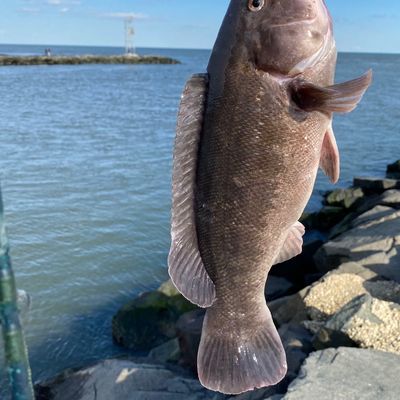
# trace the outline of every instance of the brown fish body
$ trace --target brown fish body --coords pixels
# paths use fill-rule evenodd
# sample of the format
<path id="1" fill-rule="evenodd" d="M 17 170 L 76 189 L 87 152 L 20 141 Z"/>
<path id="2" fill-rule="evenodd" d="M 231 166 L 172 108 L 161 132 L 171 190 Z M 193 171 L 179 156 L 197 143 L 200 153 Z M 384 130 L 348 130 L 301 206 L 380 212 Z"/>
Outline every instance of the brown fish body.
<path id="1" fill-rule="evenodd" d="M 296 108 L 291 99 L 287 84 L 264 72 L 255 70 L 251 65 L 239 63 L 227 66 L 221 74 L 225 79 L 222 92 L 215 96 L 211 90 L 208 98 L 198 163 L 196 198 L 197 227 L 200 251 L 208 273 L 216 286 L 218 301 L 226 303 L 228 307 L 248 313 L 253 307 L 256 300 L 264 301 L 264 288 L 267 274 L 282 245 L 288 230 L 300 217 L 312 192 L 319 163 L 322 142 L 330 121 L 328 117 L 320 113 L 309 113 Z M 324 84 L 329 85 L 334 77 L 324 69 Z M 209 83 L 212 88 L 213 78 L 211 74 Z"/>
<path id="2" fill-rule="evenodd" d="M 304 228 L 298 221 L 311 195 L 319 165 L 336 182 L 339 172 L 339 157 L 331 125 L 333 112 L 348 112 L 355 108 L 371 81 L 370 74 L 341 85 L 333 85 L 336 55 L 329 14 L 322 0 L 232 0 L 211 57 L 207 74 L 195 76 L 188 82 L 183 95 L 179 114 L 174 157 L 172 239 L 169 261 L 169 270 L 172 280 L 183 295 L 196 304 L 207 308 L 198 358 L 198 372 L 201 383 L 210 389 L 232 394 L 278 383 L 285 375 L 287 366 L 284 349 L 265 302 L 264 289 L 269 270 L 275 264 L 300 254 Z"/>

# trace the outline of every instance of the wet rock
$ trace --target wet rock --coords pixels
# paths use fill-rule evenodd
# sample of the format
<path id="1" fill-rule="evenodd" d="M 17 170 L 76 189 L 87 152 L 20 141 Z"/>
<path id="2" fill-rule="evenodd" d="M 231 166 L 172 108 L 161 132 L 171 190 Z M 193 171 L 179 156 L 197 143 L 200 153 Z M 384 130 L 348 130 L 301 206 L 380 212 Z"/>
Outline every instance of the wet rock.
<path id="1" fill-rule="evenodd" d="M 206 310 L 200 309 L 185 314 L 180 317 L 177 323 L 177 331 L 182 357 L 182 363 L 195 371 L 197 370 L 197 356 L 201 335 L 203 322 Z"/>
<path id="2" fill-rule="evenodd" d="M 192 304 L 180 296 L 174 296 L 170 297 L 160 292 L 147 292 L 123 306 L 113 318 L 112 325 L 112 332 L 114 340 L 119 344 L 130 349 L 138 351 L 147 351 L 163 343 L 176 336 L 176 330 L 175 323 L 181 314 L 194 308 Z"/>
<path id="3" fill-rule="evenodd" d="M 285 278 L 276 276 L 270 275 L 267 280 L 266 287 L 266 296 L 267 300 L 273 300 L 280 297 L 284 296 L 293 288 L 293 284 Z"/>
<path id="4" fill-rule="evenodd" d="M 391 189 L 400 189 L 400 181 L 393 179 L 383 179 L 372 177 L 356 177 L 353 182 L 355 187 L 359 187 L 368 192 L 375 192 L 380 193 L 386 190 Z"/>
<path id="5" fill-rule="evenodd" d="M 325 199 L 326 204 L 330 206 L 341 207 L 347 209 L 349 209 L 356 206 L 364 196 L 364 194 L 361 188 L 350 188 L 348 189 L 338 189 L 328 193 Z"/>
<path id="6" fill-rule="evenodd" d="M 123 400 L 212 400 L 223 399 L 223 396 L 204 389 L 197 380 L 186 378 L 161 366 L 146 364 L 137 364 L 131 361 L 119 360 L 107 360 L 89 368 L 63 375 L 52 381 L 40 385 L 42 389 L 46 388 L 50 393 L 49 397 L 53 400 L 110 400 L 114 399 Z"/>
<path id="7" fill-rule="evenodd" d="M 282 400 L 337 400 L 341 399 L 386 400 L 397 400 L 400 389 L 399 371 L 400 359 L 399 355 L 372 350 L 349 348 L 328 349 L 312 353 L 308 358 L 303 366 L 297 379 L 292 382 Z"/>
<path id="8" fill-rule="evenodd" d="M 360 347 L 369 348 L 400 354 L 400 306 L 393 303 L 380 300 L 374 298 L 368 294 L 366 294 L 355 298 L 347 304 L 337 313 L 326 322 L 317 334 L 314 340 L 314 345 L 318 348 L 348 346 L 352 346 L 356 345 Z"/>
<path id="9" fill-rule="evenodd" d="M 159 363 L 176 362 L 180 359 L 181 355 L 179 343 L 178 339 L 175 338 L 151 350 L 148 355 L 148 358 L 153 361 Z"/>

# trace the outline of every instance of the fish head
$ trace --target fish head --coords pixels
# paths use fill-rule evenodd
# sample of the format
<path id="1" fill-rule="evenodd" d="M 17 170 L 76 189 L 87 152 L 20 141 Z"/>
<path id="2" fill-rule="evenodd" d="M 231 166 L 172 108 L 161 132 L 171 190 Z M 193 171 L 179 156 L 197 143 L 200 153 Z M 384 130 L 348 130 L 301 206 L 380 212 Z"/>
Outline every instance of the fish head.
<path id="1" fill-rule="evenodd" d="M 240 0 L 241 6 L 241 20 L 240 24 L 244 29 L 244 45 L 247 49 L 248 58 L 259 69 L 263 71 L 291 77 L 295 76 L 314 66 L 335 48 L 335 43 L 333 37 L 332 21 L 324 0 Z"/>
<path id="2" fill-rule="evenodd" d="M 316 65 L 323 58 L 334 50 L 336 56 L 335 44 L 332 28 L 332 21 L 324 0 L 231 0 L 230 5 L 215 46 L 211 60 L 212 64 L 225 66 L 228 58 L 241 62 L 246 61 L 252 63 L 257 69 L 267 72 L 293 77 Z"/>
<path id="3" fill-rule="evenodd" d="M 289 76 L 295 76 L 314 66 L 335 47 L 332 29 L 332 21 L 324 0 L 242 0 L 242 22 L 245 27 L 245 39 L 249 57 L 256 67 L 264 71 Z"/>

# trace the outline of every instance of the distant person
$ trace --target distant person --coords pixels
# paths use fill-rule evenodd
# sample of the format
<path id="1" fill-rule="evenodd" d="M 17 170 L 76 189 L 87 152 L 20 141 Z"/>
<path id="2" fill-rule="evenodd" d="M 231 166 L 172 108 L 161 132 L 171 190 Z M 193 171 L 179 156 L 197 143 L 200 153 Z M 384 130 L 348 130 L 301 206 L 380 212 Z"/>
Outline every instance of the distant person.
<path id="1" fill-rule="evenodd" d="M 45 56 L 47 57 L 51 57 L 51 49 L 50 48 L 46 48 L 45 51 Z"/>

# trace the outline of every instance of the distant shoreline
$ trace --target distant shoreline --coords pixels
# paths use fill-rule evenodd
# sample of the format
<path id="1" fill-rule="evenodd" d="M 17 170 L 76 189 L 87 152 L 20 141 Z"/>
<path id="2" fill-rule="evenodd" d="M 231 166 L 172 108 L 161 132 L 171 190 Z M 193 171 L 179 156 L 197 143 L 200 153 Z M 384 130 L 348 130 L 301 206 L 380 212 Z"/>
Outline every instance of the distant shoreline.
<path id="1" fill-rule="evenodd" d="M 169 65 L 180 64 L 180 61 L 168 57 L 158 56 L 147 56 L 125 55 L 81 55 L 59 56 L 22 56 L 0 55 L 0 66 L 18 66 L 41 65 L 72 65 L 95 64 L 167 64 Z"/>
<path id="2" fill-rule="evenodd" d="M 116 45 L 87 45 L 83 44 L 79 45 L 69 44 L 41 44 L 43 43 L 36 44 L 28 43 L 30 44 L 18 43 L 19 44 L 11 43 L 0 43 L 0 48 L 5 46 L 10 47 L 38 47 L 43 48 L 47 47 L 54 48 L 89 48 L 118 49 L 124 52 L 124 47 Z M 162 50 L 183 51 L 206 51 L 210 52 L 213 50 L 210 48 L 198 48 L 176 47 L 167 47 L 159 46 L 157 47 L 153 46 L 149 47 L 145 46 L 137 46 L 137 49 L 142 50 L 144 49 L 149 50 Z M 369 51 L 362 51 L 358 50 L 356 51 L 342 50 L 338 49 L 339 54 L 354 54 L 377 55 L 391 55 L 396 56 L 400 55 L 400 52 L 393 51 L 391 52 Z"/>

